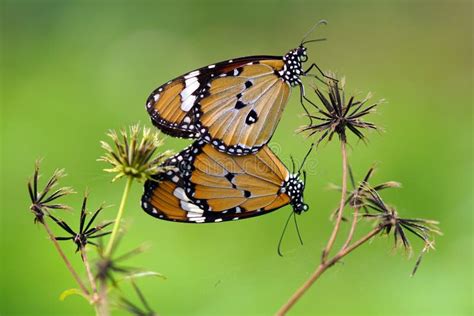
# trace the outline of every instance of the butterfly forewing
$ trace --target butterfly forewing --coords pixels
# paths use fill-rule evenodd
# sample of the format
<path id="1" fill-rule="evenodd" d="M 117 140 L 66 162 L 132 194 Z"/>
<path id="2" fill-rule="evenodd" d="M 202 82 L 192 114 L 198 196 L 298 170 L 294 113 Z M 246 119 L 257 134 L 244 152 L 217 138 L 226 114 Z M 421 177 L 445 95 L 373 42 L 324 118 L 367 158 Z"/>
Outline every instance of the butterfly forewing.
<path id="1" fill-rule="evenodd" d="M 147 100 L 147 109 L 154 124 L 163 131 L 173 136 L 189 138 L 200 138 L 211 144 L 220 151 L 236 155 L 243 155 L 257 151 L 270 140 L 279 122 L 290 93 L 290 84 L 281 76 L 282 70 L 286 67 L 282 57 L 264 56 L 253 56 L 227 61 L 201 68 L 179 77 L 156 89 Z"/>

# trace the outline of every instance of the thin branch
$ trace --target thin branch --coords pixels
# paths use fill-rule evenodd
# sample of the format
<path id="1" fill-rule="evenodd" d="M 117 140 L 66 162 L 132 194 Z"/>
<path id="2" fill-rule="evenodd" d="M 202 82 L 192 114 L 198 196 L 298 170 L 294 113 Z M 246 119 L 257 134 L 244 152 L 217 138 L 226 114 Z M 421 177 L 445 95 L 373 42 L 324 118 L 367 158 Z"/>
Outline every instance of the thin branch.
<path id="1" fill-rule="evenodd" d="M 341 142 L 342 166 L 342 180 L 341 197 L 338 211 L 337 216 L 333 230 L 326 246 L 323 251 L 321 260 L 323 264 L 326 260 L 333 246 L 337 236 L 343 217 L 343 210 L 345 205 L 347 189 L 347 175 L 348 171 L 347 164 L 347 157 L 346 144 L 345 139 L 342 139 Z"/>
<path id="2" fill-rule="evenodd" d="M 98 304 L 96 310 L 97 315 L 103 316 L 107 316 L 110 314 L 108 300 L 108 288 L 107 283 L 104 279 L 99 285 L 99 299 Z"/>
<path id="3" fill-rule="evenodd" d="M 341 249 L 342 250 L 343 250 L 348 247 L 351 242 L 354 235 L 355 231 L 358 221 L 359 208 L 360 207 L 356 206 L 354 208 L 353 218 L 350 230 L 347 238 L 344 244 Z"/>
<path id="4" fill-rule="evenodd" d="M 91 302 L 94 306 L 95 312 L 97 316 L 107 316 L 107 314 L 103 314 L 102 315 L 100 305 L 101 307 L 101 298 L 98 292 L 97 291 L 97 286 L 96 281 L 92 273 L 92 272 L 85 248 L 86 247 L 82 247 L 80 248 L 81 256 L 82 260 L 86 269 L 87 274 L 92 290 L 93 294 L 92 292 Z"/>
<path id="5" fill-rule="evenodd" d="M 82 281 L 70 262 L 62 250 L 60 246 L 51 230 L 46 221 L 42 221 L 42 223 L 50 239 L 53 243 L 56 249 L 65 263 L 68 269 L 78 284 L 80 288 L 85 295 L 89 297 L 90 296 L 90 292 L 89 291 Z"/>
<path id="6" fill-rule="evenodd" d="M 280 309 L 276 314 L 277 315 L 281 316 L 286 314 L 302 296 L 323 273 L 341 259 L 366 242 L 378 234 L 382 230 L 382 226 L 378 226 L 367 234 L 355 242 L 351 245 L 345 248 L 340 250 L 334 257 L 320 264 L 310 277 L 291 297 Z"/>
<path id="7" fill-rule="evenodd" d="M 93 276 L 90 265 L 85 248 L 86 247 L 81 247 L 80 250 L 82 260 L 86 269 L 87 274 L 91 287 L 92 291 L 94 295 L 97 295 L 97 288 L 94 276 Z M 92 297 L 94 303 L 97 297 Z"/>

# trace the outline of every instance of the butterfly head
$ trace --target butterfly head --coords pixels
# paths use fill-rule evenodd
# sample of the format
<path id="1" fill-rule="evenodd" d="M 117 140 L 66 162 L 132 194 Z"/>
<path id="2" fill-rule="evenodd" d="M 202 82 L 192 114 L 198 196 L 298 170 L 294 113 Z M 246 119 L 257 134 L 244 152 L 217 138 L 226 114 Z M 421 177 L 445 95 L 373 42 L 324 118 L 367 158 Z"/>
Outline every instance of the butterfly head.
<path id="1" fill-rule="evenodd" d="M 308 59 L 307 53 L 307 49 L 302 43 L 299 47 L 294 49 L 295 52 L 299 59 L 302 63 L 306 62 Z"/>
<path id="2" fill-rule="evenodd" d="M 299 178 L 298 174 L 292 174 L 289 178 L 284 184 L 282 190 L 284 192 L 289 196 L 291 200 L 290 204 L 291 204 L 295 213 L 299 215 L 303 212 L 305 212 L 309 209 L 308 205 L 304 203 L 303 198 L 303 193 L 305 185 L 304 181 Z"/>

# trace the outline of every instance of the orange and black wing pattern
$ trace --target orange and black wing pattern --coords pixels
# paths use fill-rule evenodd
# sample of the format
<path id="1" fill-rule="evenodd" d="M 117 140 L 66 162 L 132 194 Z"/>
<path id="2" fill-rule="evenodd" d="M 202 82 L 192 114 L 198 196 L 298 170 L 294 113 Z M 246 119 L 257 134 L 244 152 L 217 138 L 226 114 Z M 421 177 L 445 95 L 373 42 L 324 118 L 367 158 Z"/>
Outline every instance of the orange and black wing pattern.
<path id="1" fill-rule="evenodd" d="M 286 56 L 259 56 L 243 57 L 214 64 L 198 69 L 176 78 L 157 88 L 148 98 L 146 107 L 154 125 L 171 136 L 202 139 L 219 150 L 234 155 L 244 155 L 256 152 L 270 140 L 279 122 L 289 97 L 292 86 L 301 85 L 300 77 L 303 73 L 301 63 L 306 54 L 306 49 L 301 47 L 290 51 Z"/>
<path id="2" fill-rule="evenodd" d="M 158 175 L 152 180 L 147 180 L 142 198 L 142 208 L 151 215 L 164 220 L 193 223 L 218 222 L 241 219 L 265 214 L 289 204 L 293 207 L 294 211 L 298 214 L 307 210 L 307 205 L 303 203 L 303 197 L 304 183 L 295 175 L 290 174 L 288 170 L 269 148 L 265 145 L 257 154 L 242 156 L 228 155 L 218 151 L 213 146 L 202 141 L 196 141 L 193 145 L 166 161 L 164 165 L 176 167 L 174 169 Z"/>

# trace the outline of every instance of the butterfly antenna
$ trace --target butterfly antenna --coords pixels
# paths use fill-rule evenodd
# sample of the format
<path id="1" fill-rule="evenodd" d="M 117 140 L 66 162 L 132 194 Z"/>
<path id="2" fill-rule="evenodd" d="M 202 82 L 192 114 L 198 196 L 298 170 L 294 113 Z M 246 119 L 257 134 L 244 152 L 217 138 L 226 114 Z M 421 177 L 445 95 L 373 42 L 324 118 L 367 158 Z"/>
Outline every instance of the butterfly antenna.
<path id="1" fill-rule="evenodd" d="M 280 257 L 283 257 L 283 255 L 281 251 L 281 247 L 282 241 L 286 231 L 287 227 L 292 215 L 295 213 L 293 212 L 291 212 L 287 219 L 285 224 L 281 235 L 278 243 L 277 252 Z"/>
<path id="2" fill-rule="evenodd" d="M 316 144 L 316 142 L 313 142 L 304 157 L 302 163 L 299 168 L 298 170 L 298 174 L 300 174 L 300 172 L 302 169 L 306 161 L 313 149 Z"/>
<path id="3" fill-rule="evenodd" d="M 290 157 L 292 164 L 292 172 L 294 175 L 295 170 L 296 172 L 296 167 L 294 159 L 292 155 Z"/>
<path id="4" fill-rule="evenodd" d="M 305 41 L 308 36 L 320 25 L 323 24 L 323 25 L 327 25 L 328 22 L 326 20 L 322 19 L 312 26 L 303 37 L 303 38 L 301 41 L 300 47 L 307 43 L 317 41 L 325 40 L 326 39 L 311 40 Z"/>
<path id="5" fill-rule="evenodd" d="M 326 41 L 328 39 L 326 38 L 320 38 L 318 39 L 308 40 L 304 42 L 301 43 L 302 46 L 303 44 L 303 46 L 309 43 L 316 42 Z"/>
<path id="6" fill-rule="evenodd" d="M 294 220 L 295 226 L 299 240 L 301 245 L 303 245 L 303 243 L 302 236 L 301 236 L 299 228 L 296 217 L 296 213 L 294 212 L 292 213 Z"/>

